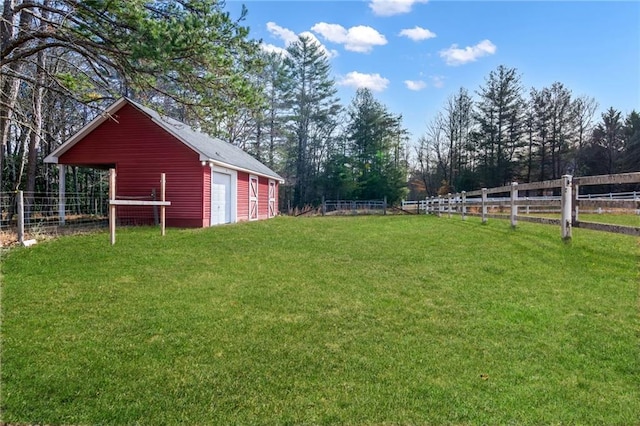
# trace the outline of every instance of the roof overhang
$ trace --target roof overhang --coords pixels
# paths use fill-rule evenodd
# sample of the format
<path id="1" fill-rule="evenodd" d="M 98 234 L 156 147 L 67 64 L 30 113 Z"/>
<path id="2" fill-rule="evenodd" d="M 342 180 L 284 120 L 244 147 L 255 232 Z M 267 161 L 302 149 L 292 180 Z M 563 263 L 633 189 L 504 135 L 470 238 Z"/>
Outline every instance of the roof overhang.
<path id="1" fill-rule="evenodd" d="M 284 179 L 280 177 L 261 173 L 251 170 L 240 167 L 230 164 L 222 162 L 218 160 L 210 159 L 203 159 L 201 156 L 201 161 L 203 165 L 207 164 L 211 167 L 213 166 L 217 166 L 238 171 L 247 173 L 253 175 L 259 176 L 278 181 L 281 185 L 285 183 Z"/>

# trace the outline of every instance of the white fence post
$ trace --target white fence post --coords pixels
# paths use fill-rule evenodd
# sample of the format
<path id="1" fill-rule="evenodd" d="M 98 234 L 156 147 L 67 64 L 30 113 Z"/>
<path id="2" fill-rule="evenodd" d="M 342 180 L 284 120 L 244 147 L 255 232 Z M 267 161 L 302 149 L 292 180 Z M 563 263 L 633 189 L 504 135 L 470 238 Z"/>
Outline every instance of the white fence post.
<path id="1" fill-rule="evenodd" d="M 443 201 L 442 196 L 438 195 L 438 209 L 437 216 L 440 217 L 441 217 L 442 213 L 442 205 Z"/>
<path id="2" fill-rule="evenodd" d="M 462 205 L 461 210 L 462 220 L 466 220 L 466 191 L 462 191 L 461 195 Z"/>
<path id="3" fill-rule="evenodd" d="M 66 166 L 61 164 L 59 166 L 59 174 L 58 203 L 59 225 L 65 225 L 66 219 L 66 206 L 65 208 L 66 200 Z"/>
<path id="4" fill-rule="evenodd" d="M 110 209 L 109 216 L 110 244 L 114 245 L 116 241 L 115 228 L 116 230 L 116 205 L 110 202 L 116 200 L 116 169 L 109 169 L 109 197 L 110 203 L 109 208 Z"/>
<path id="5" fill-rule="evenodd" d="M 561 213 L 562 211 L 561 220 L 561 228 L 562 238 L 565 240 L 570 240 L 572 236 L 571 210 L 572 200 L 572 175 L 563 175 L 562 178 L 563 181 L 561 195 Z"/>
<path id="6" fill-rule="evenodd" d="M 18 214 L 17 223 L 17 228 L 18 226 L 17 232 L 18 242 L 23 245 L 24 241 L 24 222 L 25 217 L 24 212 L 24 200 L 23 191 L 19 190 L 21 191 L 17 191 L 17 199 L 16 197 L 17 205 L 17 210 Z"/>
<path id="7" fill-rule="evenodd" d="M 573 194 L 572 200 L 573 204 L 573 211 L 572 224 L 575 223 L 579 222 L 579 186 L 577 183 L 573 188 L 574 193 Z"/>
<path id="8" fill-rule="evenodd" d="M 487 223 L 487 188 L 482 188 L 482 223 L 485 224 Z"/>
<path id="9" fill-rule="evenodd" d="M 165 236 L 166 232 L 166 206 L 161 204 L 160 209 L 161 236 Z M 162 203 L 166 201 L 166 177 L 165 173 L 161 173 L 160 185 L 161 199 Z"/>
<path id="10" fill-rule="evenodd" d="M 448 198 L 448 218 L 451 218 L 452 216 L 452 194 L 450 193 L 449 192 L 447 196 Z"/>
<path id="11" fill-rule="evenodd" d="M 514 229 L 517 225 L 517 216 L 518 208 L 517 204 L 518 196 L 517 182 L 512 182 L 511 185 L 511 225 Z"/>

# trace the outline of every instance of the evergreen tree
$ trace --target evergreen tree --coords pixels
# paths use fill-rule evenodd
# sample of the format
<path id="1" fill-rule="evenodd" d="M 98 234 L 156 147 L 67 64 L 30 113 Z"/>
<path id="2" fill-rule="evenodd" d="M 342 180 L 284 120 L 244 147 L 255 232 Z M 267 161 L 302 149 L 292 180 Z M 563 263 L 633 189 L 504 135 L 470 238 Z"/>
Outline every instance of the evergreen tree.
<path id="1" fill-rule="evenodd" d="M 288 160 L 285 164 L 285 177 L 288 182 L 293 182 L 293 205 L 300 207 L 306 204 L 319 202 L 321 195 L 321 174 L 331 148 L 338 123 L 338 118 L 341 108 L 339 101 L 335 96 L 337 91 L 334 80 L 330 78 L 330 65 L 328 59 L 318 43 L 306 36 L 300 36 L 298 40 L 289 46 L 288 55 L 284 62 L 287 84 L 285 96 L 289 101 L 288 107 L 289 149 L 287 150 Z"/>
<path id="2" fill-rule="evenodd" d="M 589 148 L 587 154 L 586 166 L 588 175 L 611 174 L 617 173 L 621 162 L 624 145 L 624 127 L 621 112 L 611 107 L 601 115 L 601 120 L 596 126 L 593 132 Z"/>
<path id="3" fill-rule="evenodd" d="M 640 171 L 640 114 L 634 110 L 626 117 L 624 124 L 624 148 L 622 164 L 622 172 L 636 172 Z"/>
<path id="4" fill-rule="evenodd" d="M 352 156 L 356 173 L 356 194 L 359 199 L 380 199 L 386 196 L 389 203 L 393 203 L 403 198 L 406 192 L 407 170 L 406 163 L 399 160 L 398 150 L 404 150 L 404 131 L 401 126 L 402 118 L 388 112 L 387 108 L 375 99 L 369 89 L 359 89 L 352 102 L 349 112 L 349 120 L 347 128 L 347 138 L 352 148 Z"/>
<path id="5" fill-rule="evenodd" d="M 119 95 L 127 95 L 142 101 L 162 100 L 156 107 L 180 105 L 200 117 L 208 117 L 202 122 L 213 121 L 242 105 L 255 104 L 258 100 L 255 87 L 247 77 L 248 71 L 260 65 L 256 59 L 257 43 L 248 39 L 248 28 L 241 26 L 239 20 L 244 19 L 244 11 L 237 22 L 222 10 L 223 4 L 215 0 L 180 1 L 154 0 L 111 1 L 107 0 L 78 1 L 74 0 L 4 0 L 0 29 L 0 180 L 7 172 L 3 162 L 9 143 L 15 147 L 22 134 L 38 127 L 38 112 L 48 95 L 74 100 L 77 105 L 89 105 L 95 108 L 93 116 Z M 35 94 L 37 103 L 26 108 L 18 102 L 20 90 Z M 36 151 L 43 137 L 38 130 L 29 150 Z M 38 156 L 33 151 L 28 158 L 31 163 Z M 27 121 L 17 120 L 18 115 L 29 117 Z M 62 61 L 65 66 L 47 66 Z M 31 164 L 28 170 L 36 170 Z"/>
<path id="6" fill-rule="evenodd" d="M 524 127 L 524 103 L 522 97 L 522 86 L 516 69 L 499 66 L 496 71 L 491 71 L 485 82 L 478 92 L 480 98 L 478 103 L 476 117 L 479 124 L 478 135 L 481 175 L 485 186 L 497 186 L 506 184 L 515 178 L 516 172 L 515 154 L 521 146 Z"/>

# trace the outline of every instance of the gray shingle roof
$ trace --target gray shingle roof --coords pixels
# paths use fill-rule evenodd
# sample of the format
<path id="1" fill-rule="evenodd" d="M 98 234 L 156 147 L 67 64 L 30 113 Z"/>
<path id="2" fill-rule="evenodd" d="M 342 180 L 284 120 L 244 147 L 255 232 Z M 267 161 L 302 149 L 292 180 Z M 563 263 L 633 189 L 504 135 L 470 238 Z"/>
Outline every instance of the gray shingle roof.
<path id="1" fill-rule="evenodd" d="M 238 147 L 231 144 L 220 139 L 211 137 L 203 133 L 196 131 L 189 126 L 174 119 L 168 117 L 162 116 L 156 111 L 135 102 L 127 98 L 129 103 L 150 117 L 158 124 L 185 144 L 195 151 L 199 153 L 202 161 L 211 161 L 234 167 L 279 180 L 283 181 L 282 177 L 265 165 Z"/>

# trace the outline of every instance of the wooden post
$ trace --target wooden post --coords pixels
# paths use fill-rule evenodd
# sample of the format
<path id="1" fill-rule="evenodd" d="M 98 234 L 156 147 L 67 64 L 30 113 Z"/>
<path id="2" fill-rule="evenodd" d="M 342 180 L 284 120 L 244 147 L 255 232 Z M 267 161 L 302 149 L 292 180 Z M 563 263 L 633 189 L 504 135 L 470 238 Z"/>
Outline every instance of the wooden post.
<path id="1" fill-rule="evenodd" d="M 164 204 L 160 206 L 161 236 L 165 236 L 166 223 L 166 207 Z M 160 189 L 161 195 L 161 201 L 164 203 L 166 200 L 166 177 L 165 173 L 161 173 Z"/>
<path id="2" fill-rule="evenodd" d="M 385 196 L 384 198 L 383 213 L 385 216 L 387 213 L 387 197 Z"/>
<path id="3" fill-rule="evenodd" d="M 511 225 L 514 229 L 517 225 L 517 216 L 518 208 L 517 203 L 518 197 L 517 182 L 511 182 L 511 198 L 510 196 L 511 211 L 510 218 L 511 216 Z"/>
<path id="4" fill-rule="evenodd" d="M 572 236 L 571 208 L 572 204 L 572 175 L 563 175 L 562 178 L 563 181 L 561 195 L 561 231 L 563 240 L 570 240 Z"/>
<path id="5" fill-rule="evenodd" d="M 322 216 L 325 216 L 326 212 L 326 200 L 324 194 L 322 197 Z"/>
<path id="6" fill-rule="evenodd" d="M 438 195 L 438 209 L 437 216 L 440 217 L 441 217 L 442 213 L 442 202 L 443 204 L 442 196 L 440 195 Z"/>
<path id="7" fill-rule="evenodd" d="M 65 212 L 66 212 L 65 204 L 66 202 L 66 165 L 59 165 L 58 168 L 59 174 L 58 193 L 58 207 L 59 221 L 59 225 L 64 225 L 66 220 Z"/>
<path id="8" fill-rule="evenodd" d="M 452 194 L 450 193 L 449 192 L 447 196 L 448 198 L 448 218 L 451 218 L 452 216 Z"/>
<path id="9" fill-rule="evenodd" d="M 482 188 L 482 223 L 485 224 L 487 223 L 487 188 Z"/>
<path id="10" fill-rule="evenodd" d="M 18 226 L 17 232 L 18 242 L 23 245 L 24 241 L 24 224 L 25 220 L 24 207 L 24 200 L 23 191 L 19 190 L 21 191 L 17 191 L 16 197 L 18 218 L 17 219 L 17 228 Z"/>
<path id="11" fill-rule="evenodd" d="M 110 202 L 109 209 L 109 219 L 110 241 L 111 245 L 114 245 L 116 241 L 115 231 L 116 227 L 116 205 L 111 203 L 111 201 L 114 201 L 116 197 L 116 169 L 109 169 L 109 198 Z"/>
<path id="12" fill-rule="evenodd" d="M 466 191 L 462 191 L 461 195 L 462 205 L 461 210 L 462 220 L 466 220 Z"/>

